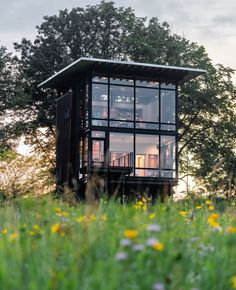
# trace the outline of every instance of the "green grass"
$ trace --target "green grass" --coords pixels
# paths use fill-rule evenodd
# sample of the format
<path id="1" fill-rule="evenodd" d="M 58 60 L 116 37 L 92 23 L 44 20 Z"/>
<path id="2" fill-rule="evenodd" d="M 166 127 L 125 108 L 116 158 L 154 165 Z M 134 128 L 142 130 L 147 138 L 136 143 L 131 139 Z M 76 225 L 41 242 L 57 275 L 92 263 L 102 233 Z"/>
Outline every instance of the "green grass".
<path id="1" fill-rule="evenodd" d="M 235 205 L 232 201 L 216 204 L 213 211 L 209 211 L 209 205 L 203 204 L 200 209 L 195 209 L 200 202 L 184 202 L 174 203 L 170 201 L 164 204 L 159 204 L 146 210 L 129 205 L 123 206 L 112 203 L 101 203 L 95 206 L 87 205 L 70 206 L 65 203 L 48 199 L 35 199 L 30 198 L 2 204 L 0 208 L 0 290 L 45 290 L 50 289 L 67 290 L 115 290 L 154 289 L 154 285 L 159 283 L 157 289 L 189 290 L 195 288 L 200 290 L 207 289 L 221 290 L 234 289 L 231 280 L 236 273 L 236 233 L 227 233 L 227 226 L 236 227 L 236 214 Z M 214 222 L 220 226 L 213 227 L 208 224 L 208 217 L 213 213 L 220 215 Z M 125 230 L 133 230 L 137 237 L 130 239 L 124 236 Z M 160 231 L 153 232 L 148 230 L 148 226 L 158 230 L 157 224 L 161 227 Z M 157 248 L 149 243 L 155 239 Z M 130 245 L 123 246 L 119 243 L 130 243 Z M 157 246 L 164 245 L 163 250 Z"/>

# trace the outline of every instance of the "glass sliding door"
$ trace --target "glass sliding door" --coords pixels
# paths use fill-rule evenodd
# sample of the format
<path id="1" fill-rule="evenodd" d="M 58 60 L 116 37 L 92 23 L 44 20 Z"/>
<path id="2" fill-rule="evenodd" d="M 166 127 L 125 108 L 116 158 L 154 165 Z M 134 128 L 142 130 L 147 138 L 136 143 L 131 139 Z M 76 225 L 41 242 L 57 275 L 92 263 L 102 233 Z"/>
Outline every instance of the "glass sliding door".
<path id="1" fill-rule="evenodd" d="M 158 177 L 159 175 L 159 169 L 158 171 L 159 163 L 159 137 L 160 136 L 156 135 L 136 134 L 136 140 L 135 149 L 136 147 L 135 168 L 136 168 L 135 173 L 136 176 L 147 176 Z"/>

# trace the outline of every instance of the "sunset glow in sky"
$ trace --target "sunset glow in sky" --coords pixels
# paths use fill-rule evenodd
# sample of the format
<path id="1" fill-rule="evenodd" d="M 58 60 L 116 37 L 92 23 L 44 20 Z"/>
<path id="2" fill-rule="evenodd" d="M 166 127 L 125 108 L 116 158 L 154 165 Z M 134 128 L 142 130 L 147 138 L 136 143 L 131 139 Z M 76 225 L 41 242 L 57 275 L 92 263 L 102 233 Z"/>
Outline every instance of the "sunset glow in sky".
<path id="1" fill-rule="evenodd" d="M 236 47 L 236 0 L 230 0 L 221 1 L 217 0 L 190 0 L 186 1 L 182 0 L 154 0 L 150 1 L 142 0 L 114 0 L 116 6 L 130 6 L 134 9 L 137 16 L 157 17 L 161 23 L 165 21 L 170 24 L 173 32 L 184 36 L 188 39 L 204 46 L 214 63 L 221 63 L 226 66 L 236 69 L 236 59 L 235 55 Z M 82 7 L 99 3 L 101 1 L 93 0 L 39 0 L 8 0 L 6 1 L 0 0 L 0 45 L 6 46 L 13 52 L 13 42 L 20 42 L 23 37 L 33 39 L 36 34 L 35 26 L 41 24 L 43 20 L 43 16 L 57 14 L 59 10 L 68 9 L 75 7 Z"/>

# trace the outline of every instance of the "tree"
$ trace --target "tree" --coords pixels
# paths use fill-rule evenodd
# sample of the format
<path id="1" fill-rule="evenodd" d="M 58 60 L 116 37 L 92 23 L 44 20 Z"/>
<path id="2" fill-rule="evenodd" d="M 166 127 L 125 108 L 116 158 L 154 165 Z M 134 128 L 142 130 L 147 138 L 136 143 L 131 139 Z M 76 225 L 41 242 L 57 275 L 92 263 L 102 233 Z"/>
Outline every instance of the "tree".
<path id="1" fill-rule="evenodd" d="M 198 67 L 207 69 L 208 73 L 184 85 L 180 92 L 179 98 L 180 112 L 179 127 L 180 125 L 179 136 L 180 146 L 179 151 L 184 171 L 186 161 L 189 153 L 194 160 L 199 160 L 191 168 L 195 175 L 199 177 L 205 177 L 210 176 L 213 167 L 220 160 L 224 160 L 221 165 L 223 176 L 235 174 L 235 158 L 234 145 L 236 136 L 235 103 L 235 87 L 232 81 L 233 70 L 222 65 L 214 66 L 203 47 L 189 41 L 183 37 L 172 33 L 168 23 L 160 24 L 157 18 L 153 18 L 148 21 L 144 18 L 136 17 L 132 8 L 115 7 L 113 2 L 102 1 L 100 4 L 83 8 L 75 8 L 70 11 L 66 10 L 60 11 L 58 15 L 44 17 L 44 21 L 41 25 L 37 26 L 38 34 L 33 42 L 23 38 L 21 43 L 15 45 L 16 50 L 21 53 L 21 58 L 18 60 L 23 88 L 26 95 L 24 109 L 30 117 L 21 128 L 26 128 L 29 136 L 35 136 L 38 127 L 45 127 L 47 137 L 54 136 L 55 118 L 55 92 L 50 91 L 40 92 L 37 88 L 37 84 L 44 80 L 73 61 L 83 56 L 88 56 L 120 60 L 129 60 L 183 66 Z"/>

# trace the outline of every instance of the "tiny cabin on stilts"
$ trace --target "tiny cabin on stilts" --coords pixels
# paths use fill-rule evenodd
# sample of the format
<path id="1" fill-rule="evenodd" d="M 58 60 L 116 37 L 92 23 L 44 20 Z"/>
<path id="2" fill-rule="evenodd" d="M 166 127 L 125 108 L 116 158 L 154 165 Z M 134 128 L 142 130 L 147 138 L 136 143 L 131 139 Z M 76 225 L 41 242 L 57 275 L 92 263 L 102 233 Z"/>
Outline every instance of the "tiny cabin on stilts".
<path id="1" fill-rule="evenodd" d="M 109 195 L 117 194 L 129 196 L 132 192 L 145 192 L 155 197 L 162 192 L 170 193 L 178 180 L 178 156 L 177 152 L 178 144 L 177 140 L 178 128 L 178 86 L 189 80 L 207 71 L 200 69 L 141 63 L 89 58 L 80 58 L 40 84 L 39 87 L 57 89 L 59 95 L 56 101 L 57 112 L 56 119 L 57 136 L 56 145 L 56 165 L 57 183 L 61 186 L 66 186 L 76 191 L 78 197 L 83 198 L 86 190 L 86 186 L 90 185 L 90 189 L 97 197 L 105 193 Z"/>

